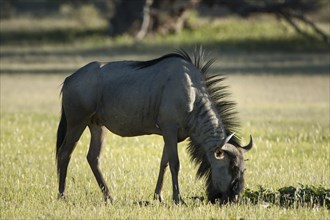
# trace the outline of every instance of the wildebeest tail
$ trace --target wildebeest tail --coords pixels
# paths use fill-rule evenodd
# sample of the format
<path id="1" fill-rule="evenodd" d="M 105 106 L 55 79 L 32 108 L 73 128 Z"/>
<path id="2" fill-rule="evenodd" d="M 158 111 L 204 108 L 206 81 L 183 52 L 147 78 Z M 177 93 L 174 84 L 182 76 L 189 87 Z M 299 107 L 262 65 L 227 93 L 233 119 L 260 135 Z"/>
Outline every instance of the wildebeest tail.
<path id="1" fill-rule="evenodd" d="M 57 160 L 59 150 L 62 145 L 64 141 L 67 129 L 67 122 L 65 112 L 63 107 L 62 105 L 62 109 L 61 118 L 58 127 L 57 133 L 56 150 L 56 158 Z"/>

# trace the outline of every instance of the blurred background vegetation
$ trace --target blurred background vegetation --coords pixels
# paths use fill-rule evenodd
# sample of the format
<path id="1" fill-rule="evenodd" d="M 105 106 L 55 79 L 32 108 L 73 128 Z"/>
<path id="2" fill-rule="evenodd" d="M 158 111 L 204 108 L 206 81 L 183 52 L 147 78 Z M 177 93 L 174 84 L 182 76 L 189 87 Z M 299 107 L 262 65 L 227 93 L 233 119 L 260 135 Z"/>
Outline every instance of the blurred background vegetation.
<path id="1" fill-rule="evenodd" d="M 152 49 L 173 47 L 184 47 L 200 44 L 228 51 L 245 50 L 298 51 L 321 51 L 325 52 L 329 51 L 330 15 L 330 2 L 326 0 L 263 0 L 259 1 L 249 0 L 0 0 L 1 19 L 0 24 L 0 38 L 1 46 L 10 45 L 43 45 L 58 44 L 83 45 L 106 46 L 132 46 Z"/>

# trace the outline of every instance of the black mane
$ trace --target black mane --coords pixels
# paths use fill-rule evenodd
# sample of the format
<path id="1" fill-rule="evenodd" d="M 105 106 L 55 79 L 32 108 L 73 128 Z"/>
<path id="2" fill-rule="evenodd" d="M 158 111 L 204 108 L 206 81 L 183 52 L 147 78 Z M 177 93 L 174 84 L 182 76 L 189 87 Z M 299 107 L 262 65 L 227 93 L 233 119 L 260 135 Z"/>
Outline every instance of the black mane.
<path id="1" fill-rule="evenodd" d="M 235 134 L 230 140 L 229 143 L 230 143 L 237 147 L 241 146 L 240 141 L 240 137 L 238 136 L 240 128 L 240 124 L 237 115 L 238 113 L 236 109 L 237 104 L 229 99 L 231 94 L 228 90 L 228 86 L 223 85 L 223 81 L 227 78 L 222 75 L 218 74 L 212 74 L 208 72 L 210 68 L 215 61 L 214 57 L 205 61 L 206 54 L 204 49 L 200 48 L 195 50 L 193 54 L 193 58 L 184 50 L 177 51 L 185 60 L 190 62 L 196 66 L 201 72 L 204 78 L 205 84 L 207 88 L 212 102 L 219 114 L 225 131 L 226 135 Z M 206 181 L 206 186 L 209 187 L 211 182 L 211 172 L 210 165 L 207 159 L 205 154 L 202 150 L 201 146 L 196 145 L 190 138 L 188 148 L 188 150 L 191 159 L 195 164 L 199 166 L 197 173 L 197 177 L 201 178 L 205 177 Z"/>
<path id="2" fill-rule="evenodd" d="M 240 146 L 240 137 L 238 136 L 240 125 L 237 115 L 236 106 L 237 104 L 235 102 L 228 99 L 232 94 L 228 91 L 228 86 L 223 85 L 223 81 L 227 78 L 222 75 L 216 74 L 211 74 L 207 72 L 215 61 L 214 57 L 208 60 L 205 60 L 205 50 L 201 48 L 195 50 L 192 57 L 185 50 L 181 49 L 176 51 L 172 53 L 167 54 L 159 58 L 147 61 L 139 61 L 132 64 L 132 67 L 139 69 L 142 69 L 153 65 L 163 60 L 168 58 L 177 57 L 185 60 L 191 63 L 197 67 L 201 72 L 204 78 L 205 84 L 208 90 L 211 100 L 219 114 L 221 118 L 224 129 L 227 135 L 235 133 L 229 142 L 230 143 L 237 147 Z M 197 176 L 200 178 L 205 177 L 207 181 L 206 183 L 207 187 L 211 180 L 210 173 L 210 165 L 207 160 L 205 154 L 201 151 L 201 147 L 193 143 L 191 139 L 189 141 L 188 150 L 191 160 L 197 165 L 199 165 Z"/>

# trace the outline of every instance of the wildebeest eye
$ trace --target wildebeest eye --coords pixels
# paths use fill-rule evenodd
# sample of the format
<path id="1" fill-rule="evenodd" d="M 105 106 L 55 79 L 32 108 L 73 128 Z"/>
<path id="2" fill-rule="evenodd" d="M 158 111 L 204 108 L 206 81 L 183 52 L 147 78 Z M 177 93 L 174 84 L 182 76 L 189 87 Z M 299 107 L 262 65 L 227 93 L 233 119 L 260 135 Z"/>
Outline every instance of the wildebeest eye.
<path id="1" fill-rule="evenodd" d="M 214 155 L 216 159 L 223 159 L 224 157 L 224 151 L 220 149 L 219 149 L 215 151 Z"/>

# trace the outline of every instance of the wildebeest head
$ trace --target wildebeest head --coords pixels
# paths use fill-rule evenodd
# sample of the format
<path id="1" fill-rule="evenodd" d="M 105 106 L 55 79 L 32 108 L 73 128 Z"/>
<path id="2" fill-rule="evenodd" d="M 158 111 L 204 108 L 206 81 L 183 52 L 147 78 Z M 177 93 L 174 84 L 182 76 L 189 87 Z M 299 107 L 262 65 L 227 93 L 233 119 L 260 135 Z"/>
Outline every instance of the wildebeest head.
<path id="1" fill-rule="evenodd" d="M 245 170 L 243 153 L 249 150 L 253 147 L 253 143 L 252 136 L 250 136 L 250 143 L 246 146 L 235 146 L 229 143 L 230 139 L 234 134 L 227 137 L 224 144 L 220 146 L 214 151 L 214 155 L 210 155 L 210 160 L 211 170 L 210 177 L 207 183 L 207 188 L 208 200 L 213 203 L 219 201 L 222 203 L 232 202 L 236 201 L 244 187 L 244 172 Z"/>

